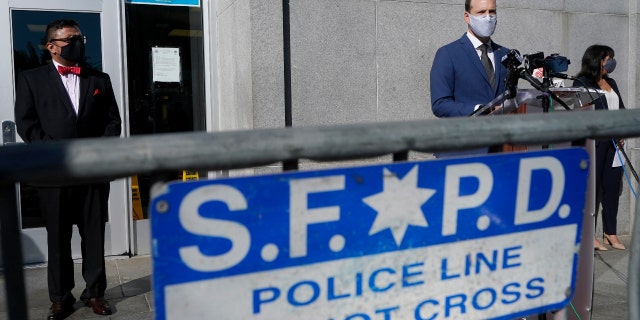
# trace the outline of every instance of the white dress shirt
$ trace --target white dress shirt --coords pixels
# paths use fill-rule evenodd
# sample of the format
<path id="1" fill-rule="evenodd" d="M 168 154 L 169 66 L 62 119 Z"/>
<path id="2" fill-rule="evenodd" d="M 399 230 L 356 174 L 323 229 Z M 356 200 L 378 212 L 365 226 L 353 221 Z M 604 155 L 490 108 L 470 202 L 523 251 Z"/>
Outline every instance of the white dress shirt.
<path id="1" fill-rule="evenodd" d="M 483 43 L 478 39 L 467 31 L 466 35 L 469 39 L 476 50 L 479 59 L 481 59 L 481 51 L 479 48 Z M 492 41 L 490 40 L 486 43 L 487 45 L 487 54 L 493 66 L 494 71 L 496 68 L 495 69 L 494 53 L 492 49 Z"/>
<path id="2" fill-rule="evenodd" d="M 65 75 L 59 74 L 68 94 L 73 106 L 76 115 L 78 114 L 79 106 L 79 76 L 73 73 L 69 73 Z M 56 71 L 61 64 L 57 63 L 58 62 L 53 61 Z"/>

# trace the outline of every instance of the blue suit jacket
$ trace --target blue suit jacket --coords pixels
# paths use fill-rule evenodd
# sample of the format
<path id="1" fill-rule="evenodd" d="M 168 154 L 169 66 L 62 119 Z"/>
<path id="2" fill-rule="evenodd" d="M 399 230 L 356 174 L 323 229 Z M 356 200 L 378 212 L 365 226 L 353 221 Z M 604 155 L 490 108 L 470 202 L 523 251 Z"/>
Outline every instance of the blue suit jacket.
<path id="1" fill-rule="evenodd" d="M 438 49 L 436 53 L 430 75 L 431 104 L 433 113 L 438 117 L 470 116 L 477 104 L 486 104 L 504 91 L 507 70 L 501 63 L 502 57 L 508 53 L 508 49 L 492 42 L 492 47 L 494 54 L 495 78 L 495 90 L 491 88 L 489 80 L 475 49 L 465 33 L 461 38 Z"/>

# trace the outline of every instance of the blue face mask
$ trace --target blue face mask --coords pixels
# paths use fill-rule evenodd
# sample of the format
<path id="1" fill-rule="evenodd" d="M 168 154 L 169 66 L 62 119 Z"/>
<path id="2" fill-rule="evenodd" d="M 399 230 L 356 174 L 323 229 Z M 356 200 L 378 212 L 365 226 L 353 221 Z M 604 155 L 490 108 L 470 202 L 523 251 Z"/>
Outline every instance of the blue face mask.
<path id="1" fill-rule="evenodd" d="M 606 62 L 605 63 L 603 67 L 609 74 L 613 72 L 615 69 L 617 64 L 616 60 L 612 58 Z"/>

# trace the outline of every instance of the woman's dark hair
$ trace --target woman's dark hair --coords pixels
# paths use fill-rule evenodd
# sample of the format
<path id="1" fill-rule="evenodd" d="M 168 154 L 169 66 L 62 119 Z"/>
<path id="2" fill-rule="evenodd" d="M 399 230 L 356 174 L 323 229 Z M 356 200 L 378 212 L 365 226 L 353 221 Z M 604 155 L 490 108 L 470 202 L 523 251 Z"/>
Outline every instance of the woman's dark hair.
<path id="1" fill-rule="evenodd" d="M 602 61 L 608 56 L 613 59 L 615 52 L 611 47 L 603 45 L 593 45 L 588 47 L 583 55 L 581 69 L 577 76 L 578 77 L 585 77 L 594 85 L 598 84 L 602 70 Z"/>
<path id="2" fill-rule="evenodd" d="M 51 41 L 51 39 L 54 39 L 56 31 L 63 28 L 68 27 L 79 29 L 79 27 L 78 23 L 74 20 L 67 19 L 63 19 L 61 20 L 56 20 L 48 24 L 46 30 L 46 41 L 47 43 Z"/>

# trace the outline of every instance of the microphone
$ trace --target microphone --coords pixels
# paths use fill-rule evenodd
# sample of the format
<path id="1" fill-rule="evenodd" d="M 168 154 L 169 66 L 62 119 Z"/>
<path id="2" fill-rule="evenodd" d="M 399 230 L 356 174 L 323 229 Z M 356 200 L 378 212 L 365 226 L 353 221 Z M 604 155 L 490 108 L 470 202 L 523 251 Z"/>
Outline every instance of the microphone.
<path id="1" fill-rule="evenodd" d="M 506 55 L 502 57 L 501 62 L 506 68 L 513 68 L 517 67 L 522 63 L 523 59 L 519 51 L 515 49 L 511 49 Z"/>
<path id="2" fill-rule="evenodd" d="M 545 90 L 542 83 L 536 78 L 530 74 L 525 70 L 522 70 L 519 75 L 522 78 L 526 80 L 536 89 L 540 91 L 544 92 Z"/>
<path id="3" fill-rule="evenodd" d="M 571 80 L 577 80 L 577 78 L 572 76 L 561 73 L 551 73 L 549 76 L 552 78 L 568 79 Z"/>

